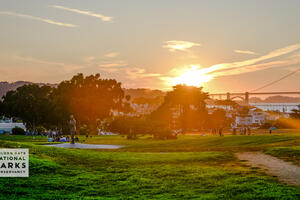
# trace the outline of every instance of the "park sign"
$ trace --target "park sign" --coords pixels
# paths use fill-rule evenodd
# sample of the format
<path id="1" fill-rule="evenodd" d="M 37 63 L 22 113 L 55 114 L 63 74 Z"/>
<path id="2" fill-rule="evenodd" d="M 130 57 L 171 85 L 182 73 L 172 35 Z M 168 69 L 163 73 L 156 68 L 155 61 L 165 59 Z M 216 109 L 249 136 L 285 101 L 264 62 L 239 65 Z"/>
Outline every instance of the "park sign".
<path id="1" fill-rule="evenodd" d="M 0 177 L 28 177 L 29 175 L 29 150 L 27 149 L 0 149 Z"/>

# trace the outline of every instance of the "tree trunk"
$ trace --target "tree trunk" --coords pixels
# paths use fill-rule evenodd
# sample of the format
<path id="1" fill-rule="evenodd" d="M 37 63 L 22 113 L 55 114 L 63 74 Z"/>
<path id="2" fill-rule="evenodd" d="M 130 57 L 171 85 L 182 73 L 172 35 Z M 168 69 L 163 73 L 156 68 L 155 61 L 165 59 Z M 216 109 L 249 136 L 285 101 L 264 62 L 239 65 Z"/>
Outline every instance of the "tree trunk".
<path id="1" fill-rule="evenodd" d="M 91 120 L 89 123 L 89 128 L 91 136 L 92 135 L 97 135 L 97 129 L 98 131 L 97 126 L 97 122 L 95 120 Z"/>

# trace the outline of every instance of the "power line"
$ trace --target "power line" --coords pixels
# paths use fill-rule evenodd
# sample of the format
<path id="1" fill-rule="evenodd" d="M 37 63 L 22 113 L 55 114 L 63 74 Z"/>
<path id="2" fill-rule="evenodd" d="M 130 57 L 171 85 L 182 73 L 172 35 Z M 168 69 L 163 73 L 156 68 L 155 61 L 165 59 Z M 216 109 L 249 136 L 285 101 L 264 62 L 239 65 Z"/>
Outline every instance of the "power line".
<path id="1" fill-rule="evenodd" d="M 249 92 L 254 92 L 262 89 L 272 85 L 278 82 L 279 82 L 284 79 L 289 77 L 290 76 L 291 76 L 299 71 L 300 71 L 300 68 L 296 70 L 280 78 L 269 83 L 265 85 L 263 85 L 263 86 Z"/>

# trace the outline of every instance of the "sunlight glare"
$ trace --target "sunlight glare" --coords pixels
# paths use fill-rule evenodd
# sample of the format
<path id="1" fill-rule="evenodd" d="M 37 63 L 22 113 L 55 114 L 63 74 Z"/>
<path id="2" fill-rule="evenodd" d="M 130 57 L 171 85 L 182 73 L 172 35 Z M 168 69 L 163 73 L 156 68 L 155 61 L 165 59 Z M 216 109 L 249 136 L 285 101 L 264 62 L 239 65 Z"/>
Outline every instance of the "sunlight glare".
<path id="1" fill-rule="evenodd" d="M 184 84 L 190 86 L 196 86 L 198 87 L 203 85 L 203 83 L 209 82 L 213 77 L 213 75 L 207 74 L 210 72 L 209 68 L 205 68 L 201 69 L 202 68 L 198 65 L 192 65 L 190 66 L 177 71 L 177 75 L 169 80 L 171 85 Z"/>

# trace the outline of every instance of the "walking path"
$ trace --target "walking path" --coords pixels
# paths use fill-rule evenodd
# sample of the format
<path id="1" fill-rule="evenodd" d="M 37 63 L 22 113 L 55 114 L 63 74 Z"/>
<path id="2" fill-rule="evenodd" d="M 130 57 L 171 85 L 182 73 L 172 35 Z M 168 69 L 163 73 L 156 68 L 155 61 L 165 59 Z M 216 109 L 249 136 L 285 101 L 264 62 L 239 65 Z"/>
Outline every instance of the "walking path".
<path id="1" fill-rule="evenodd" d="M 117 149 L 125 146 L 119 145 L 103 145 L 89 144 L 77 143 L 73 144 L 67 143 L 60 143 L 62 144 L 58 144 L 44 145 L 47 146 L 54 147 L 65 148 L 69 148 L 86 149 Z"/>
<path id="2" fill-rule="evenodd" d="M 247 152 L 243 153 L 236 153 L 237 157 L 241 160 L 245 160 L 253 167 L 258 167 L 267 170 L 267 173 L 271 175 L 276 176 L 280 179 L 279 180 L 286 183 L 295 185 L 300 186 L 300 167 L 297 166 L 274 157 L 260 152 Z"/>

